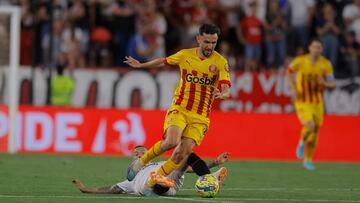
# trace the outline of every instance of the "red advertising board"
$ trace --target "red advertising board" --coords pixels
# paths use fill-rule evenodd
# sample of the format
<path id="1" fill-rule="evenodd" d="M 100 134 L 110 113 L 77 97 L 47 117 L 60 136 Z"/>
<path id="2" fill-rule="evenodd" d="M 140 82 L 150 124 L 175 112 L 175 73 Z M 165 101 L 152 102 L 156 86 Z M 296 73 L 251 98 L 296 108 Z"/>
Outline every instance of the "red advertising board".
<path id="1" fill-rule="evenodd" d="M 273 72 L 268 71 L 266 72 L 234 72 L 232 75 L 231 97 L 229 99 L 222 101 L 215 106 L 215 108 L 227 111 L 250 112 L 274 112 L 278 113 L 291 112 L 293 111 L 292 104 L 290 97 L 290 93 L 285 75 L 283 71 Z"/>
<path id="2" fill-rule="evenodd" d="M 113 109 L 79 108 L 66 108 L 44 107 L 21 106 L 17 117 L 16 140 L 16 147 L 18 152 L 23 153 L 35 152 L 44 153 L 64 153 L 87 154 L 116 155 L 129 155 L 131 149 L 136 145 L 144 145 L 149 147 L 162 137 L 163 129 L 163 120 L 166 112 L 161 110 L 151 110 L 129 109 L 125 110 Z M 294 114 L 261 114 L 251 113 L 221 112 L 216 111 L 211 114 L 211 126 L 201 146 L 194 148 L 203 157 L 216 157 L 220 152 L 229 151 L 233 159 L 259 159 L 282 160 L 295 160 L 295 151 L 301 127 Z M 326 116 L 324 124 L 320 131 L 319 146 L 315 154 L 315 159 L 319 160 L 342 161 L 360 161 L 360 116 Z M 3 105 L 0 109 L 0 152 L 7 152 L 7 145 L 8 117 Z"/>

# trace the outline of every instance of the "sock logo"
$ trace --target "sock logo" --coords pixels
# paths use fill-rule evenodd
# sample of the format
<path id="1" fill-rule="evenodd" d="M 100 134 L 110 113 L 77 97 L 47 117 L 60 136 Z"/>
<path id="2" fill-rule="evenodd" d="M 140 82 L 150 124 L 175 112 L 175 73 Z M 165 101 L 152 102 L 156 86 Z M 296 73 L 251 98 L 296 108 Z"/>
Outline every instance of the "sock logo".
<path id="1" fill-rule="evenodd" d="M 193 76 L 193 75 L 189 73 L 189 74 L 186 75 L 186 81 L 189 82 L 198 83 L 200 84 L 211 85 L 211 80 L 207 77 L 203 77 Z"/>

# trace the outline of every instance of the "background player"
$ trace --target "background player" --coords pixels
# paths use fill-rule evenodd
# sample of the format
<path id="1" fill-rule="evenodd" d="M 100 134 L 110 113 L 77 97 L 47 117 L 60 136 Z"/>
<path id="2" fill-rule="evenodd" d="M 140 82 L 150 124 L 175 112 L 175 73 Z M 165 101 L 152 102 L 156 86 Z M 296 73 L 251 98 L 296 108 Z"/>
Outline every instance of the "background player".
<path id="1" fill-rule="evenodd" d="M 313 154 L 318 141 L 318 131 L 323 122 L 324 107 L 323 106 L 323 88 L 331 88 L 335 87 L 335 83 L 333 74 L 333 70 L 331 62 L 321 55 L 323 48 L 321 41 L 317 39 L 313 39 L 309 46 L 309 53 L 295 58 L 291 63 L 288 69 L 287 74 L 291 90 L 292 98 L 293 99 L 297 115 L 303 127 L 301 131 L 301 135 L 296 154 L 299 159 L 303 159 L 303 166 L 307 169 L 311 170 L 315 169 L 312 160 Z M 304 148 L 306 148 L 306 154 L 304 159 Z"/>
<path id="2" fill-rule="evenodd" d="M 165 152 L 176 147 L 172 155 L 159 169 L 156 173 L 166 176 L 181 165 L 181 162 L 187 159 L 194 146 L 200 145 L 205 134 L 209 127 L 209 114 L 211 110 L 211 106 L 214 99 L 225 99 L 229 97 L 230 93 L 230 77 L 228 64 L 225 58 L 214 50 L 216 46 L 220 32 L 219 28 L 212 24 L 205 24 L 200 27 L 197 39 L 199 46 L 195 48 L 185 49 L 181 50 L 175 54 L 165 58 L 159 58 L 145 63 L 141 63 L 130 56 L 126 58 L 125 63 L 135 68 L 143 68 L 162 67 L 166 65 L 173 65 L 180 68 L 181 78 L 180 83 L 175 92 L 172 104 L 165 117 L 164 132 L 164 140 L 159 141 L 139 159 L 135 160 L 129 167 L 127 176 L 128 180 L 132 180 L 138 171 L 151 160 Z M 214 87 L 220 86 L 221 91 Z"/>
<path id="3" fill-rule="evenodd" d="M 91 188 L 87 187 L 78 180 L 76 179 L 73 180 L 74 185 L 83 193 L 111 194 L 127 194 L 150 195 L 154 194 L 150 191 L 145 191 L 148 189 L 144 187 L 146 182 L 150 177 L 151 172 L 156 171 L 164 162 L 163 160 L 162 162 L 150 163 L 141 169 L 132 182 L 127 180 L 126 180 L 111 186 L 108 186 L 96 188 Z M 161 194 L 164 188 L 156 187 L 154 189 L 155 194 L 170 195 L 175 195 L 180 189 L 183 185 L 184 177 L 184 172 L 192 172 L 192 167 L 186 166 L 178 170 L 173 171 L 169 176 L 169 178 L 173 179 L 175 183 L 174 186 L 169 189 L 165 193 Z M 228 153 L 226 152 L 221 154 L 214 160 L 207 163 L 208 167 L 210 168 L 221 165 L 228 161 Z M 135 159 L 142 155 L 142 154 L 148 150 L 142 146 L 137 146 L 132 152 L 132 158 Z M 223 167 L 213 174 L 219 179 L 220 183 L 223 181 L 226 175 L 226 168 Z"/>

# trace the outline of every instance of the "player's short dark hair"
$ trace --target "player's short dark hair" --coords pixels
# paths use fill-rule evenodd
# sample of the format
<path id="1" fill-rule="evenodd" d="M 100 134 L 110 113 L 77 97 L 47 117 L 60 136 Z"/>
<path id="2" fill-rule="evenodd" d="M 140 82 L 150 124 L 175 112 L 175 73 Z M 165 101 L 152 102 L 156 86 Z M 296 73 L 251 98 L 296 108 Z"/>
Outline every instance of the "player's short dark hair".
<path id="1" fill-rule="evenodd" d="M 202 25 L 199 29 L 199 33 L 200 35 L 207 34 L 215 34 L 220 35 L 220 28 L 214 24 L 206 23 Z"/>

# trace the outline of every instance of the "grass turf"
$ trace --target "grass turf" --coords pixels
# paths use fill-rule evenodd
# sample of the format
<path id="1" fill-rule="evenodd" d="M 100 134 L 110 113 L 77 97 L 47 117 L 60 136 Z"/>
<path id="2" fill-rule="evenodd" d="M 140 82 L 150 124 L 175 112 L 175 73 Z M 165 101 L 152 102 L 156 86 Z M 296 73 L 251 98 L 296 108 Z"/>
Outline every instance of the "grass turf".
<path id="1" fill-rule="evenodd" d="M 78 178 L 86 185 L 90 187 L 108 186 L 121 181 L 125 179 L 125 172 L 130 159 L 126 158 L 99 156 L 40 155 L 16 155 L 0 154 L 0 202 L 155 202 L 252 202 L 356 202 L 360 202 L 360 164 L 350 163 L 316 163 L 317 170 L 313 171 L 305 171 L 298 162 L 274 162 L 252 161 L 231 161 L 225 164 L 229 171 L 221 192 L 214 199 L 204 199 L 197 196 L 193 189 L 193 185 L 196 179 L 195 174 L 188 174 L 185 180 L 185 187 L 174 197 L 148 198 L 131 195 L 102 195 L 82 194 L 71 183 L 72 178 Z"/>

